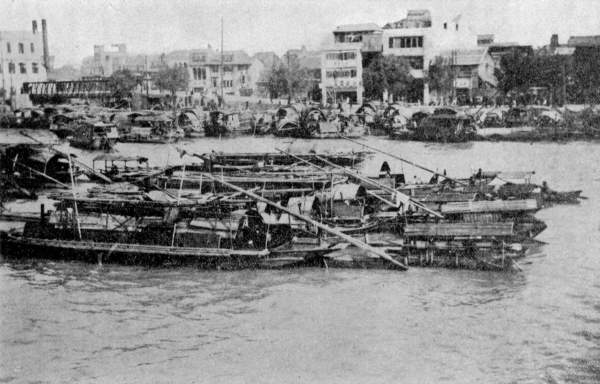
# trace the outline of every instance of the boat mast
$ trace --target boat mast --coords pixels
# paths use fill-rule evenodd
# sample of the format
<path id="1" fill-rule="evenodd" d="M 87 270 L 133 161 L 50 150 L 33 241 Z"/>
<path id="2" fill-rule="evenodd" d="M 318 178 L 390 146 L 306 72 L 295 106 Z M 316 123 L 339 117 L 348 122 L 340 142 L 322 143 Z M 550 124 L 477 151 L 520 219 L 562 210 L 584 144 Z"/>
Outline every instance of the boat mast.
<path id="1" fill-rule="evenodd" d="M 77 229 L 79 240 L 83 240 L 82 239 L 80 224 L 78 214 L 77 202 L 76 199 L 75 186 L 73 172 L 73 168 L 71 158 L 71 153 L 67 154 L 69 162 L 69 167 L 71 183 L 71 187 L 73 198 L 73 202 L 74 212 Z"/>
<path id="2" fill-rule="evenodd" d="M 223 78 L 224 66 L 223 45 L 224 45 L 223 40 L 223 18 L 221 15 L 221 52 L 220 59 L 221 63 L 220 68 L 220 93 L 221 101 L 224 105 L 223 92 Z"/>

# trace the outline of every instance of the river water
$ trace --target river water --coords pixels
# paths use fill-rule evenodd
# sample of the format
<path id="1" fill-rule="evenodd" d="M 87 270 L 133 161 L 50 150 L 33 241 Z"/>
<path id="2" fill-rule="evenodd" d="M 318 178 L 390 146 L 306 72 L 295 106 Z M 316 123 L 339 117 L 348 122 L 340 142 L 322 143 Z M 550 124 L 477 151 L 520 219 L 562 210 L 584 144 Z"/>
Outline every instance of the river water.
<path id="1" fill-rule="evenodd" d="M 600 143 L 473 143 L 450 145 L 389 141 L 370 137 L 366 142 L 453 175 L 466 176 L 471 169 L 536 170 L 536 176 L 558 190 L 581 189 L 588 198 L 579 205 L 551 207 L 536 214 L 549 226 L 538 238 L 547 244 L 531 251 L 521 263 L 523 272 L 507 273 L 414 268 L 406 272 L 367 270 L 304 269 L 221 272 L 190 269 L 152 269 L 111 265 L 101 266 L 71 262 L 3 261 L 0 266 L 0 383 L 78 382 L 101 383 L 189 383 L 194 382 L 231 383 L 596 383 L 600 382 Z M 177 145 L 189 151 L 262 151 L 290 145 L 288 140 L 244 137 L 226 140 L 204 139 Z M 149 155 L 154 164 L 179 162 L 178 152 L 171 146 L 118 144 L 119 152 Z M 359 147 L 344 140 L 296 141 L 295 148 L 343 150 Z M 365 163 L 366 172 L 376 172 L 384 157 L 376 156 Z M 427 176 L 404 166 L 408 179 Z M 73 151 L 88 162 L 94 154 Z M 400 163 L 391 162 L 393 170 L 402 170 Z"/>

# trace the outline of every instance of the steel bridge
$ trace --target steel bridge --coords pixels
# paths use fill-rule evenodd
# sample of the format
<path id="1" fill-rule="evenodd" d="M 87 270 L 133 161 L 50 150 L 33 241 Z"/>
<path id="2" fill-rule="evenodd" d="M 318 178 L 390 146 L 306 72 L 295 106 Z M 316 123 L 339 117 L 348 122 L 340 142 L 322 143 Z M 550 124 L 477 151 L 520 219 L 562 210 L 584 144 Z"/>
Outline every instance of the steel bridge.
<path id="1" fill-rule="evenodd" d="M 41 101 L 66 98 L 109 98 L 114 95 L 114 91 L 109 84 L 108 80 L 101 79 L 95 80 L 59 81 L 29 82 L 23 83 L 21 92 L 24 94 L 29 94 L 32 101 Z"/>

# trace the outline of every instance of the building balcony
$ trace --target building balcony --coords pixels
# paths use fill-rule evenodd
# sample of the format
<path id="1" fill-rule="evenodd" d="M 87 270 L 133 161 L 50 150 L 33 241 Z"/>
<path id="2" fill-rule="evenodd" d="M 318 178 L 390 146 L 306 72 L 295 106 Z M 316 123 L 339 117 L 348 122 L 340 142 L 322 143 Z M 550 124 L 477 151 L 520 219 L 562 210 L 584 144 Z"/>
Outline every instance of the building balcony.
<path id="1" fill-rule="evenodd" d="M 405 48 L 390 48 L 384 45 L 383 52 L 385 54 L 399 56 L 423 56 L 425 53 L 425 48 L 423 47 Z"/>

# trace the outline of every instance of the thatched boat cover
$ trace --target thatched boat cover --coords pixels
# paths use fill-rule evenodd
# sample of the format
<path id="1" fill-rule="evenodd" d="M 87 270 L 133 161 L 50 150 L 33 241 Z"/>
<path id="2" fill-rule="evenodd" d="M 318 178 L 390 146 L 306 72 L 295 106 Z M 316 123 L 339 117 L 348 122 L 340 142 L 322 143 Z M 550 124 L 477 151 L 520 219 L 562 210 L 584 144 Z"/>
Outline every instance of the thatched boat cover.
<path id="1" fill-rule="evenodd" d="M 498 223 L 418 223 L 405 225 L 404 236 L 411 238 L 443 238 L 466 237 L 508 237 L 513 235 L 513 222 L 502 222 Z"/>
<path id="2" fill-rule="evenodd" d="M 539 209 L 537 200 L 533 199 L 527 199 L 525 200 L 505 200 L 483 201 L 453 202 L 448 203 L 441 206 L 441 210 L 442 214 L 476 213 L 487 212 L 518 212 L 535 211 Z"/>

